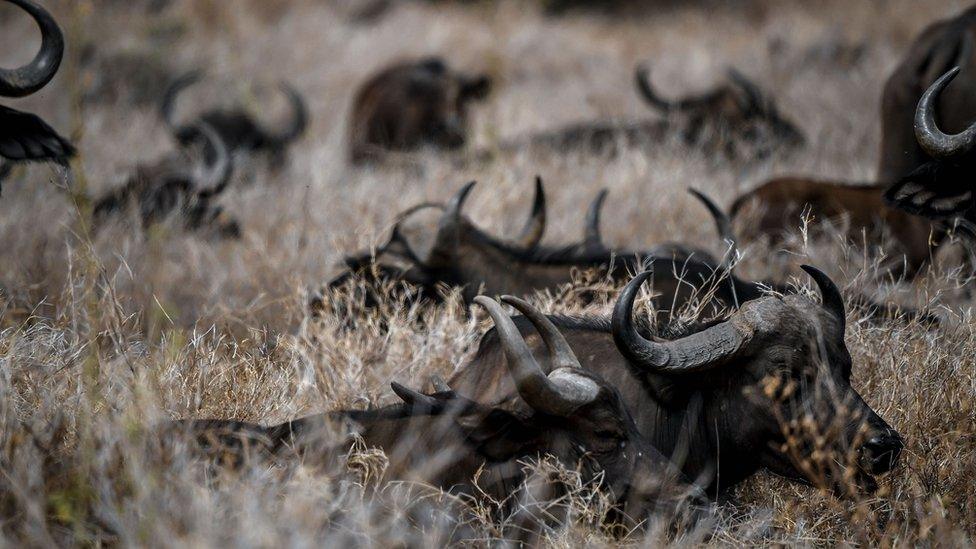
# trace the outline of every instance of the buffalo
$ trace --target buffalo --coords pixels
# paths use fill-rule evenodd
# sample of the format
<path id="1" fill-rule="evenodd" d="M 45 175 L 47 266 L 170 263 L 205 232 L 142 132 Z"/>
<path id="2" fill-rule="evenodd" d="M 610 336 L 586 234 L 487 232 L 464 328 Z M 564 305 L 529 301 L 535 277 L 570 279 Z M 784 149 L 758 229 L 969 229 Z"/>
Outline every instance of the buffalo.
<path id="1" fill-rule="evenodd" d="M 462 214 L 463 206 L 475 183 L 468 183 L 445 205 L 421 205 L 442 210 L 432 247 L 422 258 L 400 231 L 403 215 L 393 228 L 389 240 L 374 252 L 367 252 L 346 258 L 346 270 L 328 283 L 329 294 L 351 286 L 368 309 L 377 306 L 388 293 L 402 292 L 409 299 L 440 301 L 444 287 L 461 289 L 462 298 L 469 304 L 480 292 L 489 295 L 528 295 L 537 291 L 556 290 L 573 282 L 575 273 L 597 272 L 612 281 L 622 281 L 631 274 L 653 265 L 656 271 L 654 288 L 661 293 L 662 314 L 681 309 L 705 288 L 708 304 L 720 308 L 737 305 L 743 296 L 750 298 L 761 295 L 761 285 L 740 280 L 730 272 L 735 253 L 733 249 L 720 263 L 705 251 L 681 244 L 664 244 L 641 251 L 608 248 L 602 241 L 599 230 L 600 210 L 606 195 L 601 191 L 590 206 L 583 240 L 560 248 L 539 245 L 544 229 L 544 196 L 541 183 L 537 180 L 533 214 L 517 242 L 506 242 L 485 233 Z M 715 217 L 724 240 L 733 240 L 726 218 Z M 722 212 L 704 195 L 696 193 L 714 215 L 723 216 Z M 320 297 L 312 301 L 313 312 L 326 305 Z M 354 284 L 357 280 L 367 283 L 364 295 Z M 418 208 L 411 208 L 405 215 L 411 215 Z"/>
<path id="2" fill-rule="evenodd" d="M 792 480 L 831 489 L 839 495 L 875 490 L 875 476 L 892 470 L 904 445 L 899 434 L 874 411 L 851 386 L 853 362 L 845 343 L 846 309 L 840 291 L 827 275 L 810 266 L 802 267 L 819 287 L 822 304 L 801 295 L 767 296 L 743 304 L 729 318 L 669 334 L 633 320 L 634 299 L 652 273 L 647 271 L 635 277 L 620 294 L 611 317 L 576 318 L 548 317 L 565 338 L 584 370 L 592 371 L 618 389 L 642 436 L 711 495 L 720 495 L 762 468 Z M 449 380 L 449 388 L 463 397 L 499 406 L 521 398 L 505 374 L 506 335 L 499 330 L 485 334 L 474 357 Z M 541 351 L 539 340 L 530 341 L 530 353 L 547 369 L 556 367 Z M 515 322 L 522 337 L 532 336 L 529 321 Z M 798 432 L 804 425 L 813 432 Z"/>
<path id="3" fill-rule="evenodd" d="M 915 277 L 928 262 L 932 253 L 932 245 L 940 243 L 946 233 L 942 228 L 926 220 L 885 204 L 882 194 L 884 189 L 871 183 L 856 184 L 799 177 L 784 176 L 772 179 L 752 190 L 737 197 L 730 208 L 730 216 L 734 219 L 746 219 L 741 225 L 740 236 L 743 240 L 753 240 L 764 236 L 769 237 L 772 245 L 780 243 L 786 234 L 798 231 L 804 214 L 809 214 L 815 222 L 840 221 L 846 230 L 845 235 L 849 240 L 857 242 L 865 235 L 870 242 L 880 242 L 886 234 L 899 253 L 893 263 L 888 265 L 889 272 L 897 276 Z"/>
<path id="4" fill-rule="evenodd" d="M 635 81 L 640 97 L 662 117 L 626 123 L 604 122 L 586 122 L 516 140 L 501 147 L 506 150 L 519 150 L 526 147 L 540 147 L 559 151 L 576 150 L 603 152 L 622 144 L 633 147 L 643 147 L 653 145 L 670 135 L 677 135 L 687 145 L 718 152 L 729 160 L 746 159 L 761 159 L 778 149 L 788 150 L 802 145 L 806 139 L 793 122 L 781 115 L 775 103 L 755 84 L 737 70 L 730 69 L 727 84 L 696 96 L 673 100 L 662 98 L 650 83 L 650 74 L 647 66 L 639 66 L 635 74 Z"/>
<path id="5" fill-rule="evenodd" d="M 963 75 L 950 88 L 940 87 L 931 112 L 937 118 L 945 131 L 951 134 L 964 131 L 969 123 L 976 118 L 976 106 L 972 99 L 976 90 L 976 7 L 972 7 L 955 17 L 932 24 L 921 33 L 885 83 L 881 108 L 881 144 L 878 165 L 878 182 L 883 185 L 892 185 L 929 162 L 945 159 L 947 154 L 957 156 L 955 151 L 944 150 L 937 141 L 916 138 L 920 128 L 912 117 L 920 98 L 933 84 L 954 67 L 961 67 Z M 942 132 L 926 132 L 935 138 Z M 936 130 L 935 124 L 929 124 L 926 128 Z"/>
<path id="6" fill-rule="evenodd" d="M 189 230 L 208 229 L 223 237 L 237 238 L 240 234 L 238 221 L 229 218 L 214 202 L 229 184 L 232 173 L 232 164 L 229 153 L 218 132 L 203 123 L 196 129 L 206 140 L 206 153 L 217 160 L 209 169 L 203 170 L 191 164 L 186 154 L 169 154 L 153 164 L 138 166 L 122 186 L 94 200 L 93 213 L 94 225 L 96 229 L 100 228 L 110 216 L 134 211 L 145 229 L 174 213 L 179 215 L 185 228 Z"/>
<path id="7" fill-rule="evenodd" d="M 383 160 L 391 153 L 413 152 L 423 148 L 458 150 L 467 142 L 467 112 L 470 103 L 485 99 L 491 90 L 491 79 L 485 74 L 473 75 L 452 70 L 439 56 L 419 60 L 399 62 L 382 70 L 364 83 L 355 95 L 349 121 L 349 155 L 353 164 L 368 164 Z"/>
<path id="8" fill-rule="evenodd" d="M 510 297 L 501 298 L 526 316 L 514 322 L 497 302 L 481 295 L 474 302 L 486 309 L 494 324 L 493 341 L 497 341 L 505 358 L 501 361 L 518 398 L 503 405 L 485 405 L 448 390 L 426 395 L 393 382 L 393 391 L 405 402 L 371 410 L 332 412 L 269 426 L 218 420 L 194 420 L 179 422 L 171 427 L 190 433 L 206 452 L 219 458 L 229 456 L 236 465 L 249 455 L 280 458 L 297 452 L 307 464 L 323 464 L 349 452 L 353 438 L 359 438 L 366 447 L 383 449 L 390 462 L 384 473 L 386 480 L 413 480 L 491 502 L 502 502 L 502 512 L 515 512 L 519 488 L 527 481 L 525 461 L 551 455 L 563 466 L 580 471 L 584 483 L 598 482 L 618 506 L 613 520 L 627 520 L 628 528 L 641 522 L 650 509 L 671 506 L 696 492 L 677 470 L 643 438 L 617 387 L 606 383 L 594 369 L 583 369 L 571 345 L 553 322 L 523 300 Z M 529 332 L 541 339 L 545 353 L 535 358 L 527 342 Z M 335 440 L 336 424 L 348 435 Z M 542 496 L 550 500 L 558 498 L 557 492 Z"/>
<path id="9" fill-rule="evenodd" d="M 38 116 L 0 105 L 0 159 L 12 162 L 49 161 L 64 165 L 76 152 L 74 146 Z M 20 8 L 32 17 L 40 29 L 42 38 L 40 49 L 33 60 L 27 65 L 14 69 L 0 69 L 0 97 L 22 97 L 35 93 L 46 85 L 55 75 L 60 65 L 64 50 L 64 38 L 58 24 L 48 12 L 30 0 L 5 0 Z M 0 168 L 0 174 L 9 172 L 9 168 Z"/>
<path id="10" fill-rule="evenodd" d="M 198 115 L 195 122 L 185 123 L 178 120 L 175 115 L 177 98 L 181 92 L 201 79 L 203 75 L 200 71 L 191 71 L 176 79 L 168 88 L 164 94 L 160 107 L 161 116 L 173 133 L 177 141 L 186 146 L 203 138 L 200 132 L 203 123 L 215 130 L 226 144 L 232 155 L 263 153 L 267 155 L 272 167 L 280 167 L 284 162 L 288 147 L 303 134 L 308 124 L 308 109 L 300 93 L 287 83 L 280 84 L 280 89 L 287 99 L 292 111 L 291 120 L 286 127 L 278 130 L 266 128 L 250 114 L 242 109 L 216 109 L 208 110 Z"/>

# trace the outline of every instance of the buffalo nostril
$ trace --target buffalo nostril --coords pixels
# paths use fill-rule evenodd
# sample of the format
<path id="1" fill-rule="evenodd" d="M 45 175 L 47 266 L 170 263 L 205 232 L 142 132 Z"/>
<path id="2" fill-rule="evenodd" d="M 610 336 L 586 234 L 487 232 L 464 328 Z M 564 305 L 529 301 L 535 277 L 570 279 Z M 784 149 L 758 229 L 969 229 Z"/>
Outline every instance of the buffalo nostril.
<path id="1" fill-rule="evenodd" d="M 885 433 L 876 436 L 867 441 L 862 447 L 862 455 L 871 473 L 877 474 L 890 471 L 895 465 L 903 448 L 903 444 L 900 438 L 895 434 Z"/>

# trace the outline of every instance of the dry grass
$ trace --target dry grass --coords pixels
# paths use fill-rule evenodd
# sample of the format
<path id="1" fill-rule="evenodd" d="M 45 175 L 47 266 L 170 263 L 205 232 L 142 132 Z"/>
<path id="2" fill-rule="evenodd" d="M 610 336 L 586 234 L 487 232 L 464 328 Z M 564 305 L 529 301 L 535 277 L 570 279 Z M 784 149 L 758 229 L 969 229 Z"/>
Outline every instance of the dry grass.
<path id="1" fill-rule="evenodd" d="M 73 47 L 53 85 L 15 106 L 36 111 L 77 139 L 81 151 L 72 195 L 56 190 L 60 178 L 43 166 L 19 171 L 5 186 L 0 208 L 0 539 L 10 544 L 257 545 L 422 544 L 441 527 L 437 519 L 419 527 L 417 508 L 466 517 L 471 538 L 484 542 L 501 532 L 485 509 L 418 486 L 369 482 L 383 466 L 382 457 L 364 451 L 350 461 L 351 478 L 296 465 L 213 474 L 183 454 L 163 452 L 152 428 L 173 417 L 227 417 L 269 423 L 309 413 L 388 402 L 390 379 L 419 387 L 430 374 L 448 375 L 469 355 L 486 324 L 468 317 L 457 299 L 433 311 L 399 311 L 389 319 L 363 322 L 355 333 L 305 315 L 306 292 L 334 274 L 342 254 L 377 242 L 396 210 L 425 199 L 442 199 L 470 178 L 482 181 L 469 204 L 475 221 L 503 236 L 519 229 L 534 173 L 547 180 L 551 207 L 548 243 L 576 239 L 585 202 L 602 186 L 611 189 L 604 229 L 606 241 L 635 248 L 678 239 L 718 250 L 707 215 L 683 190 L 694 185 L 725 203 L 769 174 L 789 172 L 855 180 L 872 178 L 878 142 L 878 105 L 882 82 L 916 32 L 928 21 L 961 10 L 963 1 L 794 1 L 708 2 L 708 11 L 670 6 L 625 20 L 583 15 L 549 20 L 533 5 L 513 0 L 464 6 L 401 5 L 374 26 L 364 27 L 342 19 L 352 1 L 181 0 L 162 16 L 148 17 L 135 2 L 51 1 Z M 878 497 L 854 503 L 761 475 L 742 487 L 708 519 L 685 531 L 652 528 L 643 542 L 680 544 L 969 545 L 976 534 L 976 322 L 948 267 L 910 286 L 872 283 L 872 258 L 830 238 L 800 245 L 783 261 L 758 244 L 745 250 L 742 275 L 786 277 L 802 259 L 825 267 L 837 280 L 909 303 L 932 303 L 949 320 L 940 330 L 851 322 L 848 332 L 857 390 L 907 439 L 903 465 L 885 481 Z M 423 174 L 352 169 L 344 161 L 345 114 L 356 83 L 392 58 L 442 52 L 457 66 L 487 70 L 497 78 L 496 94 L 476 115 L 477 146 L 587 118 L 633 119 L 647 114 L 630 84 L 637 61 L 652 60 L 655 80 L 667 94 L 706 88 L 730 64 L 759 79 L 806 132 L 811 146 L 796 156 L 744 169 L 668 143 L 653 151 L 629 150 L 611 158 L 515 156 L 460 170 L 434 157 L 423 158 Z M 309 99 L 314 122 L 284 171 L 272 174 L 260 165 L 225 198 L 226 207 L 245 223 L 241 242 L 212 241 L 165 226 L 148 234 L 118 226 L 91 236 L 82 220 L 83 194 L 108 189 L 138 161 L 152 159 L 173 147 L 153 110 L 120 104 L 80 106 L 79 45 L 105 38 L 105 51 L 148 51 L 181 69 L 208 65 L 216 81 L 193 92 L 200 103 L 273 97 L 268 85 L 280 77 L 292 81 Z M 593 524 L 602 504 L 588 487 L 579 485 L 570 499 L 579 521 L 549 537 L 554 546 L 617 544 Z M 26 60 L 36 46 L 30 26 L 1 17 L 0 65 Z M 835 42 L 867 45 L 863 61 L 845 68 L 807 52 Z M 786 46 L 776 53 L 768 45 L 778 39 Z"/>

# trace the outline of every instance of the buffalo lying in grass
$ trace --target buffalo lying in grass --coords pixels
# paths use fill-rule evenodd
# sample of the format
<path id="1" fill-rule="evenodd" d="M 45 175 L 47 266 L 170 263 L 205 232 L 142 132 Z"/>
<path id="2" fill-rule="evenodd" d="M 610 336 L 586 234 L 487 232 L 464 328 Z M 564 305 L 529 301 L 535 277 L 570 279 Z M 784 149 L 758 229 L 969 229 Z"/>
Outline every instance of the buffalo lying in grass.
<path id="1" fill-rule="evenodd" d="M 497 302 L 482 296 L 475 301 L 487 310 L 495 324 L 505 358 L 501 361 L 519 398 L 505 406 L 484 405 L 449 391 L 425 395 L 394 383 L 393 390 L 405 403 L 364 411 L 343 411 L 308 417 L 269 427 L 233 421 L 203 420 L 181 422 L 171 428 L 187 431 L 212 455 L 239 463 L 248 456 L 280 457 L 298 454 L 309 464 L 327 464 L 346 454 L 356 438 L 368 448 L 381 448 L 389 460 L 384 479 L 418 481 L 489 502 L 502 502 L 500 514 L 529 513 L 520 503 L 519 491 L 526 489 L 526 460 L 552 456 L 564 467 L 579 471 L 584 483 L 598 482 L 616 504 L 616 515 L 607 519 L 624 522 L 628 529 L 644 520 L 651 509 L 674 508 L 687 494 L 695 492 L 672 465 L 643 439 L 617 388 L 604 382 L 595 372 L 582 369 L 569 343 L 550 320 L 526 303 L 514 298 L 502 298 L 528 316 L 527 324 L 543 342 L 547 355 L 540 361 L 532 356 L 524 336 Z M 550 516 L 517 518 L 518 527 L 510 536 L 526 541 L 533 539 L 533 524 L 562 518 Z M 546 482 L 544 493 L 532 497 L 550 502 L 561 497 L 558 483 Z M 353 434 L 336 437 L 337 431 Z"/>

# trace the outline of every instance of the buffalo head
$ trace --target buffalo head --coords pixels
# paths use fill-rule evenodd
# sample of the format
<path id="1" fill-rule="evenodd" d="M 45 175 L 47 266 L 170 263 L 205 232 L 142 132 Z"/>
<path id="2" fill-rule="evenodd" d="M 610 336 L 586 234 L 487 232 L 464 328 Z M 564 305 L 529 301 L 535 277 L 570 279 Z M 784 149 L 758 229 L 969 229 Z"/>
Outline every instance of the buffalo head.
<path id="1" fill-rule="evenodd" d="M 201 123 L 206 124 L 220 135 L 232 154 L 263 152 L 270 155 L 273 165 L 280 165 L 283 161 L 288 147 L 302 135 L 307 127 L 309 118 L 308 109 L 300 93 L 288 83 L 282 83 L 278 86 L 290 105 L 292 112 L 291 120 L 284 128 L 274 129 L 265 127 L 249 113 L 241 108 L 208 110 L 199 115 L 196 123 L 182 123 L 178 121 L 175 114 L 177 98 L 182 91 L 200 80 L 203 76 L 200 71 L 192 71 L 176 79 L 165 92 L 160 107 L 161 115 L 179 143 L 186 145 L 205 139 L 199 130 Z M 208 155 L 207 162 L 213 162 L 213 157 Z"/>
<path id="2" fill-rule="evenodd" d="M 613 311 L 612 332 L 617 348 L 639 372 L 646 376 L 658 397 L 670 401 L 669 407 L 688 399 L 703 398 L 707 423 L 702 428 L 712 429 L 723 454 L 722 481 L 732 483 L 747 471 L 762 467 L 789 478 L 832 488 L 839 493 L 846 493 L 852 479 L 861 489 L 874 490 L 873 476 L 893 469 L 903 445 L 900 436 L 851 387 L 852 359 L 845 343 L 845 306 L 840 291 L 827 275 L 810 266 L 803 267 L 820 288 L 822 303 L 816 303 L 803 296 L 767 297 L 747 302 L 727 320 L 677 340 L 662 341 L 645 338 L 632 324 L 632 309 L 637 292 L 650 273 L 640 274 L 625 287 Z"/>

